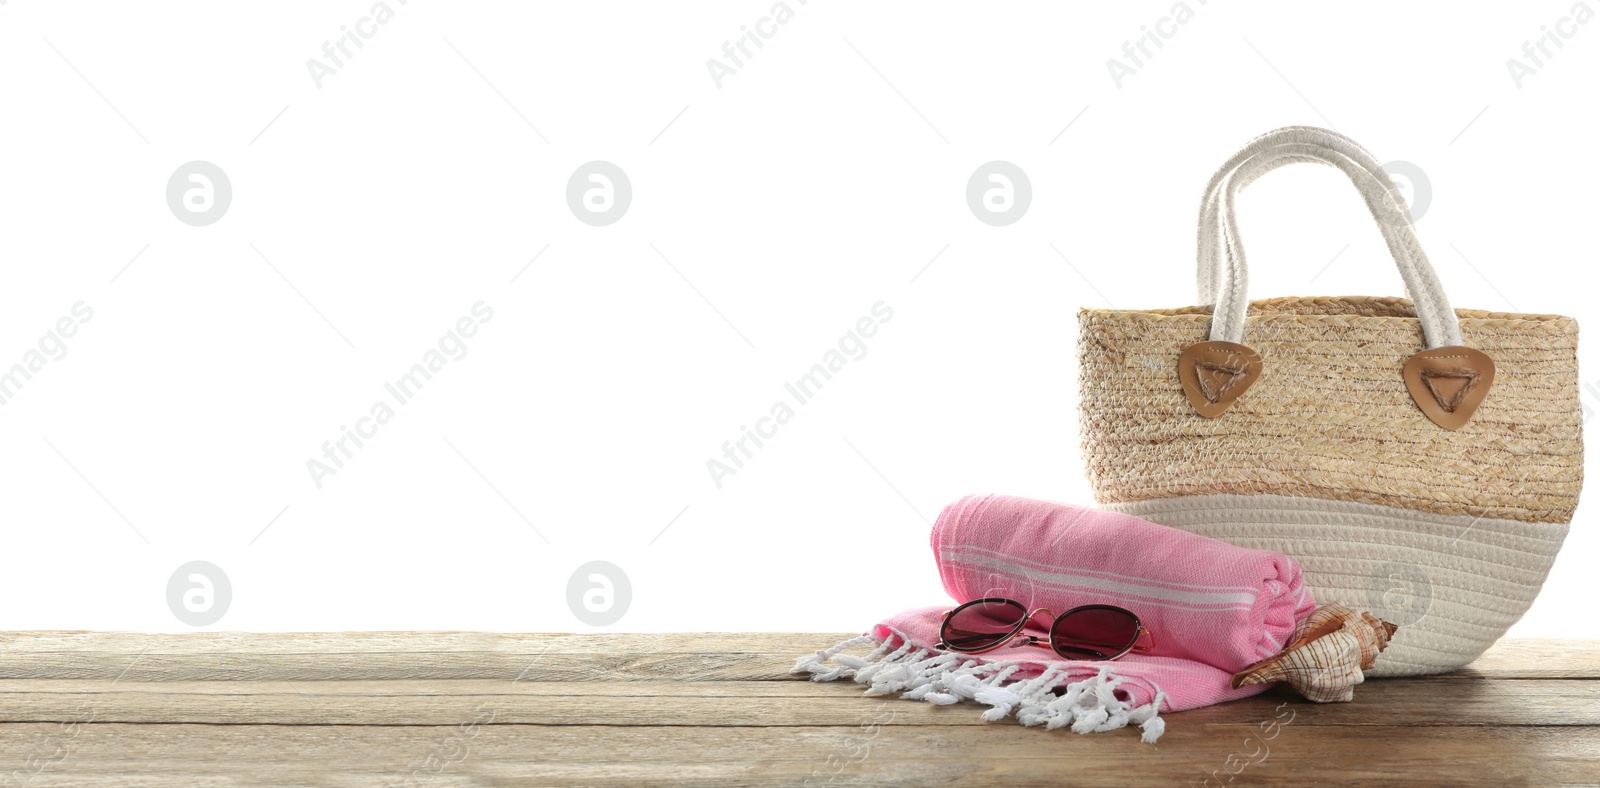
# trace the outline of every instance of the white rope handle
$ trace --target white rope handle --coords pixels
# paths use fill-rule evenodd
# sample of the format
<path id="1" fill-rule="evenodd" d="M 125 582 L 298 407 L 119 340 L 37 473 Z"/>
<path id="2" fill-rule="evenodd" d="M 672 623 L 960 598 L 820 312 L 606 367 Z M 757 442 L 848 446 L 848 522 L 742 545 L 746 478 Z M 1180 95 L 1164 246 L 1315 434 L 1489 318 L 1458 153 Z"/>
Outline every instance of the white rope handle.
<path id="1" fill-rule="evenodd" d="M 1238 237 L 1236 220 L 1224 221 L 1222 209 L 1226 202 L 1220 196 L 1224 187 L 1231 185 L 1235 191 L 1242 191 L 1264 174 L 1287 164 L 1305 162 L 1336 166 L 1357 178 L 1363 178 L 1365 171 L 1340 154 L 1312 146 L 1283 144 L 1262 152 L 1217 182 L 1202 204 L 1198 238 L 1199 258 L 1197 270 L 1197 287 L 1200 303 L 1213 304 L 1222 276 L 1220 268 L 1226 265 L 1236 277 L 1243 277 L 1235 251 L 1243 249 Z M 1369 210 L 1378 220 L 1379 227 L 1397 259 L 1410 257 L 1412 248 L 1396 235 L 1395 226 L 1408 220 L 1392 203 L 1383 203 L 1384 194 L 1377 190 L 1363 190 L 1363 198 L 1369 200 Z"/>
<path id="2" fill-rule="evenodd" d="M 1198 236 L 1197 288 L 1201 303 L 1215 303 L 1210 338 L 1215 341 L 1242 342 L 1245 316 L 1248 307 L 1246 259 L 1237 226 L 1235 200 L 1239 192 L 1268 171 L 1296 162 L 1314 162 L 1337 167 L 1347 175 L 1363 197 L 1383 235 L 1414 304 L 1428 348 L 1462 345 L 1459 323 L 1445 293 L 1418 240 L 1402 195 L 1372 155 L 1348 137 L 1316 127 L 1290 127 L 1263 134 L 1231 157 L 1210 180 L 1202 203 Z"/>
<path id="3" fill-rule="evenodd" d="M 1228 255 L 1219 222 L 1219 195 L 1224 184 L 1237 168 L 1231 170 L 1225 166 L 1217 171 L 1207 183 L 1200 207 L 1197 238 L 1197 291 L 1199 304 L 1209 305 L 1214 303 L 1220 274 L 1219 269 Z M 1283 160 L 1285 164 L 1295 162 L 1324 163 L 1323 159 L 1310 155 L 1289 153 L 1279 146 L 1267 149 L 1251 160 L 1264 164 L 1268 161 Z M 1310 129 L 1315 127 L 1297 127 L 1280 128 L 1275 133 L 1296 129 Z M 1257 176 L 1248 178 L 1252 183 Z"/>
<path id="4" fill-rule="evenodd" d="M 1238 191 L 1242 191 L 1264 174 L 1287 164 L 1303 162 L 1339 166 L 1336 162 L 1350 162 L 1343 154 L 1316 146 L 1285 143 L 1265 149 L 1232 172 L 1220 171 L 1211 179 L 1202 202 L 1197 237 L 1198 258 L 1197 285 L 1199 304 L 1214 303 L 1220 278 L 1219 266 L 1236 264 L 1231 251 L 1241 246 L 1237 237 L 1229 235 L 1221 222 L 1220 206 L 1223 187 L 1231 182 Z M 1379 222 L 1381 230 L 1387 232 L 1391 226 L 1405 220 L 1389 205 L 1382 205 L 1386 220 Z M 1381 208 L 1369 204 L 1369 210 L 1377 213 Z M 1373 192 L 1363 192 L 1363 198 L 1369 196 Z"/>
<path id="5" fill-rule="evenodd" d="M 1271 170 L 1292 163 L 1305 162 L 1347 167 L 1354 163 L 1340 153 L 1316 146 L 1285 143 L 1264 150 L 1226 177 L 1213 177 L 1202 203 L 1197 242 L 1198 249 L 1197 284 L 1199 304 L 1212 304 L 1220 278 L 1219 265 L 1237 265 L 1231 250 L 1242 247 L 1237 236 L 1228 233 L 1220 218 L 1221 190 L 1231 179 L 1239 192 Z M 1404 203 L 1368 204 L 1369 211 L 1379 218 L 1379 227 L 1391 244 L 1403 250 L 1400 254 L 1411 254 L 1404 243 L 1395 243 L 1393 226 L 1409 222 L 1409 213 L 1402 212 Z M 1373 190 L 1363 190 L 1363 198 L 1384 199 L 1385 193 Z"/>

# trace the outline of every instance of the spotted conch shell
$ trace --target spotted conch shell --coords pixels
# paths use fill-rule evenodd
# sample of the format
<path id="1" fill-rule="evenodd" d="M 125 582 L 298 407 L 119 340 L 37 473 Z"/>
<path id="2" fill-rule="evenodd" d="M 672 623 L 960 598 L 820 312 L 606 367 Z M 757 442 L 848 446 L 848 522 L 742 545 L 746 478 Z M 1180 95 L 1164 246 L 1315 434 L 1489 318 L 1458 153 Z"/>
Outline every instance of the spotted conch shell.
<path id="1" fill-rule="evenodd" d="M 1315 702 L 1346 702 L 1353 699 L 1353 686 L 1364 681 L 1363 670 L 1372 668 L 1378 655 L 1386 646 L 1398 627 L 1382 620 L 1366 611 L 1358 611 L 1342 605 L 1331 604 L 1320 607 L 1296 626 L 1289 644 L 1279 654 L 1250 666 L 1233 676 L 1232 687 L 1283 681 L 1288 683 L 1306 698 Z"/>

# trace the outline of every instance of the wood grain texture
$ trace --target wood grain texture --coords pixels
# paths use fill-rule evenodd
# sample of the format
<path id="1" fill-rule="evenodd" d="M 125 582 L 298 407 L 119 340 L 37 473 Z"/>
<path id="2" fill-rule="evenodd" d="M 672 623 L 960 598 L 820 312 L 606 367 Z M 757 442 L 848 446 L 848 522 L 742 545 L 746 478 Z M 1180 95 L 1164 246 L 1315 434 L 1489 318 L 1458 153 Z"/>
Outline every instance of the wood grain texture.
<path id="1" fill-rule="evenodd" d="M 854 683 L 768 682 L 513 682 L 482 680 L 430 680 L 274 682 L 103 682 L 72 680 L 0 681 L 0 723 L 70 722 L 88 708 L 97 722 L 228 724 L 308 724 L 353 725 L 402 721 L 408 725 L 452 726 L 474 717 L 473 709 L 493 710 L 496 724 L 576 726 L 835 726 L 856 724 L 866 706 L 883 700 L 865 697 Z M 1548 680 L 1533 682 L 1461 682 L 1373 681 L 1358 688 L 1359 704 L 1302 704 L 1297 695 L 1285 688 L 1229 704 L 1191 710 L 1173 718 L 1175 724 L 1236 721 L 1241 716 L 1270 719 L 1272 709 L 1287 701 L 1296 706 L 1296 724 L 1334 726 L 1389 725 L 1600 726 L 1600 682 L 1589 680 Z M 985 726 L 979 715 L 987 707 L 904 701 L 894 705 L 898 725 Z"/>
<path id="2" fill-rule="evenodd" d="M 0 784 L 37 786 L 306 785 L 962 785 L 1361 785 L 1600 785 L 1600 641 L 1502 641 L 1466 670 L 1439 677 L 1372 680 L 1358 687 L 1353 704 L 1309 704 L 1282 688 L 1242 701 L 1165 716 L 1168 730 L 1157 745 L 1144 745 L 1132 729 L 1087 736 L 981 721 L 982 707 L 865 697 L 854 683 L 812 683 L 787 673 L 796 656 L 844 640 L 844 634 L 744 633 L 597 636 L 471 633 L 183 634 L 41 632 L 0 634 Z"/>
<path id="3" fill-rule="evenodd" d="M 577 634 L 512 634 L 469 632 L 239 633 L 148 634 L 115 632 L 16 632 L 0 634 L 0 678 L 117 679 L 128 681 L 211 681 L 449 679 L 512 679 L 537 677 L 539 681 L 621 681 L 669 678 L 697 680 L 799 680 L 786 672 L 800 654 L 831 646 L 858 633 L 682 633 L 606 635 Z M 1600 678 L 1600 641 L 1502 640 L 1466 669 L 1441 678 Z"/>
<path id="4" fill-rule="evenodd" d="M 597 733 L 595 728 L 485 724 L 469 732 L 410 726 L 295 726 L 90 723 L 64 744 L 62 757 L 31 777 L 29 786 L 374 785 L 456 786 L 678 784 L 732 786 L 822 784 L 848 785 L 1105 786 L 1223 784 L 1232 769 L 1238 785 L 1413 785 L 1420 786 L 1593 784 L 1600 755 L 1600 733 L 1589 727 L 1532 728 L 1519 732 L 1513 748 L 1503 730 L 1481 727 L 1361 727 L 1331 733 L 1325 728 L 1282 726 L 1274 737 L 1253 745 L 1256 723 L 1174 725 L 1156 747 L 1140 743 L 1136 735 L 1047 733 L 1006 723 L 961 729 L 891 723 L 864 729 L 874 709 L 870 703 L 858 724 L 836 727 L 628 727 Z M 0 725 L 0 750 L 9 754 L 42 748 L 56 725 Z"/>

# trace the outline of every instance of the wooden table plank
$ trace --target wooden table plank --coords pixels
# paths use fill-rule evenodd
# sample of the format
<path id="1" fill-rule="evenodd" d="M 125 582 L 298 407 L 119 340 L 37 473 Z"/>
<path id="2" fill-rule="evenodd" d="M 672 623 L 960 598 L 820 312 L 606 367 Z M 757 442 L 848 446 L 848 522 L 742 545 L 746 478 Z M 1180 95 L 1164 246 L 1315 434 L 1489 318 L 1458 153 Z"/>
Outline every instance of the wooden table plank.
<path id="1" fill-rule="evenodd" d="M 270 682 L 139 682 L 0 680 L 0 723 L 72 721 L 91 711 L 96 722 L 239 724 L 364 724 L 453 725 L 475 718 L 478 708 L 494 715 L 493 724 L 584 726 L 834 726 L 855 724 L 865 709 L 885 699 L 865 697 L 853 683 L 769 682 L 515 682 L 478 680 Z M 1355 703 L 1314 705 L 1286 690 L 1170 716 L 1170 725 L 1225 722 L 1245 717 L 1272 717 L 1271 710 L 1287 701 L 1301 725 L 1418 725 L 1559 726 L 1600 725 L 1600 682 L 1583 680 L 1432 682 L 1373 681 L 1359 687 Z M 898 725 L 982 726 L 980 705 L 970 704 L 947 706 L 890 698 Z"/>
<path id="2" fill-rule="evenodd" d="M 1600 640 L 1567 640 L 1502 638 L 1465 669 L 1440 677 L 1459 678 L 1522 679 L 1563 678 L 1600 679 Z"/>
<path id="3" fill-rule="evenodd" d="M 0 678 L 116 679 L 139 681 L 210 680 L 506 679 L 535 678 L 540 681 L 715 680 L 795 680 L 787 671 L 799 655 L 838 643 L 850 635 L 837 633 L 692 633 L 607 635 L 460 633 L 214 633 L 160 634 L 85 632 L 25 632 L 0 635 Z M 1453 678 L 1600 678 L 1600 641 L 1501 640 L 1468 669 L 1449 675 Z"/>
<path id="4" fill-rule="evenodd" d="M 1169 732 L 1157 746 L 1143 745 L 1131 731 L 1081 736 L 1063 731 L 1045 732 L 1001 724 L 970 728 L 885 725 L 877 727 L 617 728 L 598 736 L 593 728 L 494 725 L 446 737 L 438 729 L 403 726 L 238 726 L 89 723 L 59 746 L 60 756 L 26 781 L 31 786 L 366 785 L 488 786 L 495 785 L 647 785 L 673 782 L 705 786 L 826 784 L 894 786 L 959 785 L 1200 785 L 1212 775 L 1216 786 L 1237 768 L 1232 784 L 1297 786 L 1346 784 L 1423 786 L 1591 784 L 1600 778 L 1600 732 L 1592 727 L 1519 728 L 1515 747 L 1508 747 L 1504 731 L 1481 727 L 1360 727 L 1337 732 L 1290 722 L 1269 739 L 1251 740 L 1257 720 L 1233 724 L 1189 725 Z M 52 752 L 47 742 L 57 725 L 0 725 L 0 753 Z"/>
<path id="5" fill-rule="evenodd" d="M 797 656 L 846 638 L 836 633 L 594 635 L 461 633 L 187 634 L 41 632 L 0 634 L 0 777 L 19 785 L 488 785 L 790 784 L 881 785 L 1073 785 L 1180 784 L 1229 784 L 1600 785 L 1600 641 L 1502 641 L 1469 668 L 1447 676 L 1369 681 L 1349 704 L 1309 704 L 1281 687 L 1256 698 L 1166 716 L 1167 732 L 1156 746 L 1143 744 L 1133 728 L 1086 736 L 979 720 L 982 707 L 863 697 L 858 684 L 808 682 L 787 672 Z M 1244 769 L 1229 782 L 1229 763 Z M 1280 722 L 1271 738 L 1262 723 Z"/>

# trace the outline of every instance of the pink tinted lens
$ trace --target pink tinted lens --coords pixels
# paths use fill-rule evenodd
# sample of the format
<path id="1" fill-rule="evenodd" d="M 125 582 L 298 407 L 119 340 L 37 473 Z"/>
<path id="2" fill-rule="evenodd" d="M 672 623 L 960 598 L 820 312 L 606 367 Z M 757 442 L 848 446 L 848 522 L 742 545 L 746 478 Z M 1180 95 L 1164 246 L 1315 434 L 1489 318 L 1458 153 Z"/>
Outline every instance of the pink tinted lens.
<path id="1" fill-rule="evenodd" d="M 1027 612 L 1020 604 L 1007 600 L 982 600 L 969 603 L 959 608 L 947 618 L 941 632 L 944 643 L 951 649 L 957 651 L 968 651 L 986 649 L 1004 642 L 1017 629 Z"/>
<path id="2" fill-rule="evenodd" d="M 1130 612 L 1118 609 L 1100 608 L 1089 608 L 1067 614 L 1057 621 L 1051 632 L 1051 645 L 1058 654 L 1070 659 L 1098 660 L 1111 658 L 1127 650 L 1135 642 L 1139 627 L 1137 620 Z"/>

